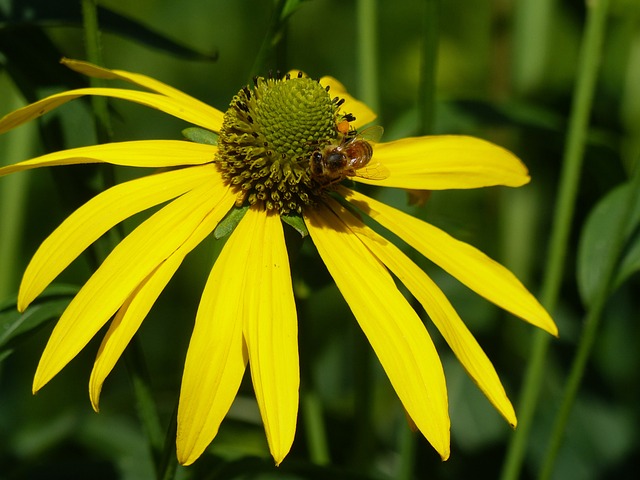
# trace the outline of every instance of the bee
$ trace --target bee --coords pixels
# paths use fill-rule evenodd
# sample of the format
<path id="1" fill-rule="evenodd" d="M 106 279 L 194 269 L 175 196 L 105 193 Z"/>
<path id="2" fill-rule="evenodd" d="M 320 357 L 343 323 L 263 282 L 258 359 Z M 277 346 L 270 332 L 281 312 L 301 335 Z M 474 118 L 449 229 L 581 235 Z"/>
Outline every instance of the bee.
<path id="1" fill-rule="evenodd" d="M 330 144 L 321 149 L 313 152 L 310 159 L 310 169 L 312 177 L 322 184 L 327 185 L 339 182 L 348 176 L 354 176 L 381 181 L 389 176 L 388 169 L 379 162 L 372 160 L 373 154 L 373 148 L 369 142 L 376 142 L 382 135 L 384 129 L 380 126 L 372 126 L 359 133 L 348 133 L 343 136 L 338 144 Z"/>

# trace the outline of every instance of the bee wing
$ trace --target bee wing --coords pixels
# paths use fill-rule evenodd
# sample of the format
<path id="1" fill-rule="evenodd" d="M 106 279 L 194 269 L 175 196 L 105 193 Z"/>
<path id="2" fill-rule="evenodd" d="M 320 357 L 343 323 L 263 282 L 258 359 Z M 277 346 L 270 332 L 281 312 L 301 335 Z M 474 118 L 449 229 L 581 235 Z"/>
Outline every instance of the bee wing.
<path id="1" fill-rule="evenodd" d="M 377 143 L 380 139 L 384 131 L 383 127 L 379 125 L 376 125 L 365 128 L 357 134 L 356 138 L 370 142 Z"/>
<path id="2" fill-rule="evenodd" d="M 376 160 L 372 159 L 367 165 L 360 169 L 356 170 L 354 176 L 374 180 L 382 180 L 388 178 L 390 174 L 389 170 L 382 164 Z"/>

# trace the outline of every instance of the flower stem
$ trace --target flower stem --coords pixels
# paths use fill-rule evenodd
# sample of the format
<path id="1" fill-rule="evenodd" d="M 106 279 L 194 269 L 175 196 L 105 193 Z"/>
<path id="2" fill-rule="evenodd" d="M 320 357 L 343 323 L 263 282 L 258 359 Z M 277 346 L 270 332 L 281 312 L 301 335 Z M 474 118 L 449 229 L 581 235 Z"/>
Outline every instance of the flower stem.
<path id="1" fill-rule="evenodd" d="M 17 175 L 10 181 L 4 181 L 0 187 L 0 217 L 2 221 L 2 227 L 0 249 L 0 300 L 4 300 L 13 291 L 18 280 L 17 260 L 20 256 L 20 250 L 25 214 L 29 175 Z M 35 127 L 30 125 L 9 133 L 5 148 L 0 151 L 3 157 L 11 159 L 29 158 L 34 142 Z M 8 98 L 12 97 L 5 93 Z"/>
<path id="2" fill-rule="evenodd" d="M 555 213 L 550 242 L 550 246 L 541 295 L 541 302 L 551 312 L 555 311 L 564 270 L 569 237 L 579 183 L 589 119 L 602 49 L 609 0 L 594 0 L 587 2 L 587 21 L 582 43 L 577 76 L 563 160 L 563 167 L 559 184 L 558 203 Z M 535 334 L 532 352 L 525 377 L 525 382 L 519 408 L 519 425 L 509 445 L 501 476 L 502 480 L 514 480 L 519 478 L 528 439 L 542 383 L 545 365 L 545 359 L 551 338 L 545 333 L 540 331 Z"/>
<path id="3" fill-rule="evenodd" d="M 103 65 L 100 33 L 97 14 L 97 0 L 82 0 L 82 6 L 83 26 L 86 52 L 88 61 L 96 65 Z M 112 132 L 106 97 L 94 95 L 90 98 L 96 122 L 96 131 L 99 143 L 104 143 L 110 140 L 112 136 Z M 102 87 L 104 83 L 104 79 L 90 77 L 90 85 L 93 87 Z"/>
<path id="4" fill-rule="evenodd" d="M 144 356 L 137 337 L 134 336 L 125 353 L 126 362 L 131 379 L 136 402 L 137 410 L 151 449 L 152 454 L 159 476 L 162 474 L 160 466 L 162 457 L 164 437 L 162 431 L 159 418 L 145 365 Z"/>
<path id="5" fill-rule="evenodd" d="M 270 22 L 257 55 L 252 66 L 250 73 L 250 78 L 256 75 L 261 76 L 265 75 L 265 71 L 268 63 L 270 63 L 269 58 L 273 53 L 278 44 L 281 42 L 285 33 L 286 21 L 288 17 L 292 12 L 284 12 L 287 5 L 287 0 L 276 0 L 274 8 L 272 12 Z M 282 50 L 277 55 L 279 62 L 284 62 L 282 55 Z M 280 64 L 278 68 L 283 67 Z"/>
<path id="6" fill-rule="evenodd" d="M 616 272 L 616 267 L 622 254 L 626 239 L 626 227 L 631 219 L 632 209 L 640 195 L 640 160 L 636 165 L 629 192 L 629 197 L 615 229 L 611 232 L 612 245 L 602 272 L 601 280 L 594 295 L 592 304 L 587 314 L 578 346 L 565 387 L 561 407 L 556 416 L 553 427 L 551 439 L 543 464 L 540 476 L 540 480 L 546 480 L 550 478 L 553 472 L 553 467 L 564 437 L 564 433 L 584 372 L 586 364 L 592 350 L 605 306 L 612 290 Z"/>
<path id="7" fill-rule="evenodd" d="M 378 7 L 377 0 L 358 0 L 356 4 L 357 31 L 358 39 L 357 43 L 358 47 L 358 77 L 360 80 L 358 87 L 358 94 L 361 100 L 365 102 L 374 112 L 379 113 L 380 109 L 378 79 L 378 60 L 377 56 L 378 50 L 377 42 L 378 22 Z"/>
<path id="8" fill-rule="evenodd" d="M 307 433 L 307 439 L 310 457 L 311 461 L 317 465 L 326 465 L 330 463 L 330 459 L 326 434 L 323 418 L 323 411 L 321 402 L 315 390 L 308 384 L 301 396 L 302 409 Z"/>
<path id="9" fill-rule="evenodd" d="M 134 394 L 136 398 L 139 416 L 147 436 L 156 468 L 159 477 L 164 478 L 168 475 L 172 476 L 175 469 L 171 464 L 161 466 L 163 443 L 163 437 L 157 408 L 152 394 L 141 347 L 135 336 L 131 342 L 126 352 L 126 358 L 129 372 L 131 376 Z M 82 0 L 82 11 L 86 53 L 89 61 L 99 66 L 103 64 L 101 42 L 97 11 L 97 0 Z M 94 95 L 91 99 L 94 116 L 96 123 L 96 135 L 99 143 L 105 143 L 110 141 L 113 136 L 106 97 Z M 103 165 L 102 174 L 105 186 L 111 186 L 115 184 L 114 168 L 110 165 Z M 90 82 L 91 87 L 103 87 L 103 79 L 91 77 Z M 114 231 L 115 244 L 125 235 L 121 228 Z"/>
<path id="10" fill-rule="evenodd" d="M 421 61 L 421 71 L 418 98 L 418 122 L 419 134 L 426 135 L 433 134 L 435 117 L 435 100 L 437 73 L 438 47 L 439 45 L 439 11 L 440 9 L 439 0 L 424 0 L 424 22 L 423 39 Z"/>

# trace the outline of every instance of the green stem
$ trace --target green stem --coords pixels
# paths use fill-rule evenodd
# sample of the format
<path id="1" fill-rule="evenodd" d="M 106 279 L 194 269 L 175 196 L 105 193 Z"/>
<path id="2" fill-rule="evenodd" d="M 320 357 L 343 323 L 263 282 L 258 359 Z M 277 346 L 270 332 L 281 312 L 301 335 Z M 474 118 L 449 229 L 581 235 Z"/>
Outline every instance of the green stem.
<path id="1" fill-rule="evenodd" d="M 370 470 L 375 438 L 374 421 L 374 408 L 373 404 L 375 388 L 373 384 L 374 380 L 372 373 L 372 350 L 365 337 L 357 332 L 353 348 L 355 381 L 354 390 L 355 420 L 354 443 L 352 457 L 352 465 L 358 471 L 366 473 Z"/>
<path id="2" fill-rule="evenodd" d="M 82 0 L 82 5 L 83 27 L 85 39 L 85 46 L 88 61 L 99 66 L 103 65 L 100 33 L 97 14 L 97 0 Z M 108 106 L 106 97 L 94 95 L 90 98 L 96 122 L 96 131 L 99 143 L 106 143 L 112 138 L 112 131 L 110 119 L 108 111 Z M 90 80 L 90 85 L 96 88 L 104 86 L 104 80 L 92 77 Z"/>
<path id="3" fill-rule="evenodd" d="M 359 80 L 358 91 L 359 98 L 363 101 L 376 113 L 380 113 L 378 79 L 378 61 L 377 57 L 378 49 L 377 42 L 378 20 L 378 7 L 377 0 L 358 0 L 356 4 L 357 32 L 358 38 L 357 42 L 358 48 L 358 76 Z"/>
<path id="4" fill-rule="evenodd" d="M 129 372 L 131 376 L 134 394 L 138 409 L 138 413 L 149 442 L 158 477 L 163 479 L 172 477 L 175 470 L 175 462 L 165 462 L 162 455 L 164 439 L 157 409 L 150 386 L 143 355 L 142 350 L 136 337 L 134 337 L 125 353 Z M 82 0 L 82 7 L 83 25 L 87 58 L 90 62 L 99 66 L 103 64 L 101 42 L 97 11 L 97 0 Z M 105 143 L 110 141 L 112 137 L 112 130 L 106 97 L 94 95 L 91 99 L 94 116 L 96 123 L 96 133 L 99 143 Z M 110 165 L 105 165 L 102 171 L 103 179 L 106 187 L 114 185 L 115 180 L 114 168 Z M 121 227 L 112 231 L 112 240 L 115 245 L 125 236 Z M 104 82 L 98 78 L 90 78 L 90 86 L 95 87 L 102 87 Z"/>
<path id="5" fill-rule="evenodd" d="M 440 0 L 424 0 L 423 22 L 420 81 L 418 95 L 418 133 L 422 135 L 433 134 L 436 114 L 435 101 L 437 73 L 437 67 L 439 40 L 439 22 Z M 413 478 L 415 467 L 417 436 L 406 424 L 401 431 L 399 450 L 400 456 L 397 478 L 401 480 L 409 480 Z"/>
<path id="6" fill-rule="evenodd" d="M 307 384 L 301 395 L 301 402 L 302 412 L 305 424 L 305 428 L 311 462 L 317 465 L 326 465 L 330 463 L 330 457 L 326 433 L 323 416 L 322 404 L 315 389 L 310 385 Z"/>
<path id="7" fill-rule="evenodd" d="M 312 368 L 312 362 L 317 361 L 316 342 L 312 332 L 309 328 L 301 328 L 299 333 L 300 353 L 300 371 L 301 375 L 300 404 L 302 418 L 304 422 L 304 430 L 311 462 L 317 465 L 328 465 L 331 461 L 327 438 L 327 434 L 321 398 L 319 397 Z M 299 324 L 309 326 L 309 322 L 303 321 L 309 318 L 309 307 L 306 295 L 296 296 Z M 296 233 L 287 238 L 287 246 L 290 258 L 297 259 L 299 254 L 292 251 L 299 250 L 301 243 L 300 235 Z M 293 259 L 294 269 L 297 275 L 299 266 Z"/>
<path id="8" fill-rule="evenodd" d="M 602 314 L 612 290 L 616 272 L 616 267 L 623 251 L 626 239 L 626 228 L 631 218 L 633 206 L 640 195 L 640 160 L 636 166 L 629 193 L 629 197 L 616 227 L 611 233 L 612 245 L 602 272 L 602 280 L 599 284 L 592 303 L 585 320 L 583 329 L 565 388 L 561 407 L 555 418 L 551 439 L 539 478 L 543 480 L 549 479 L 553 472 L 553 467 L 564 437 L 564 433 L 584 372 L 586 364 L 591 352 L 602 317 Z"/>
<path id="9" fill-rule="evenodd" d="M 250 78 L 256 75 L 261 76 L 265 75 L 265 70 L 269 62 L 269 58 L 272 54 L 277 45 L 281 42 L 284 35 L 286 20 L 292 12 L 287 13 L 284 10 L 287 4 L 287 0 L 276 0 L 275 6 L 272 14 L 268 28 L 260 48 L 252 66 L 250 73 Z M 282 55 L 282 51 L 280 49 L 278 62 L 284 62 Z"/>
<path id="10" fill-rule="evenodd" d="M 134 393 L 136 400 L 136 405 L 139 416 L 148 440 L 159 478 L 162 474 L 160 466 L 161 464 L 164 441 L 164 437 L 149 380 L 143 353 L 138 340 L 134 337 L 125 352 L 125 359 L 131 379 Z"/>
<path id="11" fill-rule="evenodd" d="M 400 448 L 399 471 L 397 475 L 397 480 L 412 480 L 414 476 L 416 453 L 417 435 L 406 423 L 401 430 Z"/>
<path id="12" fill-rule="evenodd" d="M 426 135 L 433 134 L 435 117 L 435 99 L 437 75 L 438 45 L 439 47 L 439 20 L 440 0 L 424 0 L 424 21 L 423 40 L 421 60 L 421 71 L 418 98 L 418 122 L 419 134 Z"/>
<path id="13" fill-rule="evenodd" d="M 25 213 L 28 190 L 29 174 L 24 174 L 13 177 L 8 181 L 4 180 L 0 188 L 0 217 L 2 221 L 2 226 L 0 248 L 0 300 L 6 299 L 9 294 L 14 291 L 18 281 L 18 273 L 17 260 L 20 256 L 20 249 L 24 222 L 26 217 Z M 5 148 L 1 152 L 3 157 L 9 159 L 22 159 L 31 157 L 35 131 L 33 125 L 29 125 L 8 134 Z M 11 109 L 18 107 L 17 102 Z"/>
<path id="14" fill-rule="evenodd" d="M 541 296 L 541 301 L 550 312 L 554 312 L 557 302 L 564 271 L 569 237 L 579 183 L 589 119 L 601 56 L 609 0 L 595 0 L 587 3 L 588 10 L 586 27 L 582 42 L 581 51 L 565 149 L 563 157 L 563 168 L 559 185 L 558 202 L 554 217 L 550 243 L 550 247 Z M 509 445 L 501 477 L 504 480 L 519 479 L 529 433 L 531 428 L 542 383 L 545 366 L 545 358 L 548 350 L 550 339 L 544 332 L 536 332 L 519 409 L 520 424 Z"/>

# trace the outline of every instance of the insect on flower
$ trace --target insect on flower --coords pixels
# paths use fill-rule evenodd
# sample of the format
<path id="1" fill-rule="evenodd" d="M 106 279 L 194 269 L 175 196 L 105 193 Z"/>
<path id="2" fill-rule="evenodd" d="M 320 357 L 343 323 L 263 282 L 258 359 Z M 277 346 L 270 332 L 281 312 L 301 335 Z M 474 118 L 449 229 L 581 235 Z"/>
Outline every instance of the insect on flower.
<path id="1" fill-rule="evenodd" d="M 354 176 L 376 180 L 382 180 L 389 176 L 389 170 L 376 160 L 372 161 L 373 149 L 370 142 L 376 142 L 382 137 L 383 127 L 379 126 L 372 126 L 358 133 L 354 130 L 344 133 L 338 144 L 332 143 L 319 150 L 313 152 L 310 159 L 310 169 L 312 177 L 321 184 L 330 184 L 339 182 L 348 176 Z"/>

